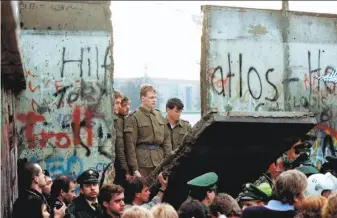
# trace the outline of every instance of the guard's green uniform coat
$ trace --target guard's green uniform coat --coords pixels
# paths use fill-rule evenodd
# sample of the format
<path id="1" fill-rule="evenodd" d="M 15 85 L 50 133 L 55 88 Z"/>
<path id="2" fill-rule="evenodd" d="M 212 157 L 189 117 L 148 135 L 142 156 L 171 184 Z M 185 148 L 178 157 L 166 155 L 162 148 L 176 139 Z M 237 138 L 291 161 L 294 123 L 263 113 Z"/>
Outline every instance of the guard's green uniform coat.
<path id="1" fill-rule="evenodd" d="M 149 111 L 142 107 L 140 108 L 128 116 L 125 121 L 124 134 L 124 140 L 126 151 L 127 160 L 128 164 L 132 171 L 139 170 L 142 174 L 142 170 L 146 169 L 150 169 L 152 170 L 159 165 L 162 160 L 172 151 L 172 147 L 169 129 L 165 123 L 165 119 L 162 115 L 159 110 L 153 110 Z M 153 147 L 158 147 L 154 150 Z M 142 175 L 146 177 L 148 175 Z M 152 147 L 150 150 L 150 146 Z"/>
<path id="2" fill-rule="evenodd" d="M 124 132 L 124 128 L 125 116 L 121 115 L 118 115 L 118 119 L 115 121 L 116 137 L 115 147 L 116 157 L 116 161 L 118 161 L 118 164 L 124 171 L 129 173 L 129 167 L 128 167 L 126 158 L 124 140 L 123 134 Z"/>
<path id="3" fill-rule="evenodd" d="M 173 130 L 167 118 L 167 116 L 165 120 L 170 131 L 172 144 L 172 149 L 175 150 L 181 146 L 183 142 L 184 137 L 188 131 L 192 128 L 189 122 L 181 119 L 179 119 L 175 126 L 174 125 Z"/>

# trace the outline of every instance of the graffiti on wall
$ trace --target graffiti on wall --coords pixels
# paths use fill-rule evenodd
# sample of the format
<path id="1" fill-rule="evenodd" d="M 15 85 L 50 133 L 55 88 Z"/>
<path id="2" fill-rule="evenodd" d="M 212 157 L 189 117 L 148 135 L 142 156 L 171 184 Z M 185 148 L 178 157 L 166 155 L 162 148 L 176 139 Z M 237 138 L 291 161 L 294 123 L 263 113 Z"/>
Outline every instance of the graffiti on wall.
<path id="1" fill-rule="evenodd" d="M 83 36 L 79 32 L 79 36 L 67 36 L 65 41 L 60 35 L 49 35 L 45 37 L 28 34 L 22 35 L 24 60 L 27 71 L 26 76 L 27 88 L 25 92 L 21 94 L 16 119 L 18 124 L 17 129 L 19 137 L 19 158 L 26 158 L 31 162 L 40 163 L 43 168 L 48 170 L 54 179 L 57 175 L 66 174 L 76 177 L 83 171 L 91 168 L 105 174 L 105 181 L 113 181 L 114 173 L 113 164 L 115 156 L 112 144 L 114 139 L 112 110 L 110 85 L 111 75 L 111 55 L 110 36 Z M 31 45 L 35 40 L 40 43 Z M 99 44 L 91 43 L 98 40 Z"/>
<path id="2" fill-rule="evenodd" d="M 268 111 L 285 111 L 285 108 L 278 106 L 284 104 L 290 111 L 309 111 L 315 114 L 319 124 L 307 134 L 317 136 L 311 151 L 311 159 L 316 166 L 320 167 L 325 161 L 325 157 L 328 155 L 336 156 L 337 150 L 337 140 L 336 136 L 337 126 L 337 93 L 336 84 L 323 82 L 314 78 L 326 74 L 328 69 L 334 66 L 329 64 L 325 65 L 322 62 L 327 52 L 323 53 L 324 50 L 319 49 L 317 50 L 307 50 L 303 52 L 306 58 L 304 63 L 298 68 L 292 71 L 289 78 L 285 79 L 278 77 L 278 80 L 272 80 L 274 74 L 281 73 L 283 69 L 277 69 L 272 65 L 262 71 L 257 69 L 253 64 L 244 67 L 243 62 L 244 53 L 239 53 L 237 64 L 237 69 L 232 68 L 233 59 L 230 53 L 227 54 L 227 59 L 226 66 L 219 65 L 209 69 L 208 80 L 211 91 L 214 95 L 229 99 L 241 101 L 249 104 L 256 100 L 254 109 L 257 111 L 261 110 Z M 282 92 L 289 87 L 287 98 L 280 98 Z M 276 107 L 270 107 L 271 103 L 276 103 Z M 245 95 L 250 97 L 251 101 L 248 101 Z M 263 98 L 263 93 L 266 93 Z M 265 107 L 267 103 L 269 106 Z"/>

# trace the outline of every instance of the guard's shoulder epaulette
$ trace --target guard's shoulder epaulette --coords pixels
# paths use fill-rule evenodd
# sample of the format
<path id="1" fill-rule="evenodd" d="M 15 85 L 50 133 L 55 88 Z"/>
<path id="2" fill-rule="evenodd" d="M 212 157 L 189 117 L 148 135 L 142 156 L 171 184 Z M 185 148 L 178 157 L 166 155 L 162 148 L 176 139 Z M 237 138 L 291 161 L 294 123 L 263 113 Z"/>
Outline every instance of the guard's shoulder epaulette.
<path id="1" fill-rule="evenodd" d="M 134 111 L 130 113 L 125 117 L 127 117 L 131 116 L 136 113 L 137 110 Z"/>
<path id="2" fill-rule="evenodd" d="M 161 113 L 162 112 L 158 109 L 153 109 L 155 110 Z"/>
<path id="3" fill-rule="evenodd" d="M 180 120 L 184 122 L 189 123 L 189 121 L 181 119 Z"/>

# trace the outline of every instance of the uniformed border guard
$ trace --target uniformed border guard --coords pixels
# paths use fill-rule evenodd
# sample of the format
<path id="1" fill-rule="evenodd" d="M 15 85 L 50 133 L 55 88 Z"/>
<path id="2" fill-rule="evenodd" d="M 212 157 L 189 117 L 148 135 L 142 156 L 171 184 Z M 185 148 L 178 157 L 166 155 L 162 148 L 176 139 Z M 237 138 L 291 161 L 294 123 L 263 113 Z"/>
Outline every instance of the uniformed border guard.
<path id="1" fill-rule="evenodd" d="M 116 114 L 117 118 L 115 121 L 116 138 L 115 147 L 116 156 L 115 165 L 115 178 L 114 183 L 120 185 L 124 187 L 127 185 L 126 180 L 130 179 L 131 176 L 129 168 L 127 163 L 125 150 L 124 137 L 124 129 L 125 117 L 128 115 L 129 111 L 129 99 L 124 95 L 120 93 L 119 95 L 115 95 L 115 103 L 116 105 L 116 101 L 120 101 L 120 106 L 118 109 L 118 113 Z"/>
<path id="2" fill-rule="evenodd" d="M 184 137 L 188 131 L 190 131 L 192 127 L 191 126 L 189 122 L 184 120 L 180 119 L 181 114 L 183 110 L 184 106 L 183 102 L 180 99 L 176 98 L 172 98 L 167 101 L 166 106 L 166 110 L 167 114 L 166 119 L 166 123 L 171 132 L 172 151 L 173 150 L 175 150 L 181 146 L 183 142 Z"/>
<path id="3" fill-rule="evenodd" d="M 77 179 L 77 183 L 80 184 L 80 188 L 81 192 L 80 196 L 73 200 L 67 209 L 67 213 L 66 218 L 100 218 L 102 215 L 102 209 L 98 202 L 99 187 L 98 183 L 99 173 L 96 171 L 91 169 L 83 172 Z"/>
<path id="4" fill-rule="evenodd" d="M 160 112 L 161 111 L 155 109 L 157 96 L 155 88 L 148 84 L 141 85 L 140 93 L 141 105 L 138 110 L 137 110 L 128 116 L 125 121 L 124 135 L 124 139 L 128 164 L 134 176 L 143 176 L 146 178 L 172 150 L 172 146 L 170 138 L 170 133 L 168 128 L 165 124 L 165 119 Z"/>
<path id="5" fill-rule="evenodd" d="M 187 182 L 187 184 L 189 187 L 190 191 L 189 195 L 192 199 L 196 199 L 202 202 L 204 207 L 205 213 L 210 218 L 209 207 L 212 203 L 216 195 L 217 186 L 218 178 L 217 174 L 213 172 L 209 172 L 209 173 L 204 174 L 193 179 Z"/>

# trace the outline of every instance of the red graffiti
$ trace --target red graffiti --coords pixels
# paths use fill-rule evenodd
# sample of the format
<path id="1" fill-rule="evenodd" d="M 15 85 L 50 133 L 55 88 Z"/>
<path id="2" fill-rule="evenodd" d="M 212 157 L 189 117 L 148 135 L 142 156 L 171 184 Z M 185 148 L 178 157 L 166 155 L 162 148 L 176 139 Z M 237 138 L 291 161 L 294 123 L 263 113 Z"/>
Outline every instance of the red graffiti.
<path id="1" fill-rule="evenodd" d="M 80 144 L 80 136 L 79 138 L 80 132 L 81 123 L 80 116 L 80 107 L 76 107 L 73 114 L 74 129 L 73 134 L 74 132 L 74 144 Z M 87 132 L 87 143 L 89 147 L 92 146 L 93 131 L 92 128 L 91 122 L 93 117 L 91 113 L 88 108 L 87 108 L 85 112 L 85 125 Z"/>
<path id="2" fill-rule="evenodd" d="M 26 114 L 21 114 L 17 115 L 17 119 L 23 122 L 24 123 L 26 127 L 25 132 L 25 136 L 27 140 L 29 148 L 35 147 L 35 136 L 33 132 L 34 128 L 34 127 L 36 124 L 36 123 L 45 121 L 45 120 L 44 116 L 37 114 L 33 112 L 29 112 Z"/>
<path id="3" fill-rule="evenodd" d="M 27 71 L 26 76 L 26 77 L 30 76 L 34 78 L 37 77 L 37 76 L 33 74 L 29 71 Z"/>
<path id="4" fill-rule="evenodd" d="M 220 78 L 218 79 L 214 73 L 209 73 L 210 81 L 216 80 L 213 83 L 215 87 L 221 89 L 222 87 L 226 88 L 227 86 L 228 77 L 224 78 L 226 79 L 221 80 Z"/>
<path id="5" fill-rule="evenodd" d="M 45 148 L 49 139 L 55 138 L 55 144 L 57 148 L 64 148 L 62 149 L 68 148 L 71 144 L 71 140 L 67 133 L 61 132 L 55 132 L 51 131 L 47 132 L 48 131 L 43 130 L 39 133 L 34 134 L 34 128 L 37 123 L 45 121 L 45 116 L 41 115 L 34 112 L 30 112 L 23 114 L 18 114 L 17 119 L 25 124 L 25 136 L 27 140 L 28 146 L 30 148 L 36 147 L 36 139 L 39 135 L 41 138 L 39 143 L 39 147 Z M 81 108 L 77 105 L 73 113 L 73 140 L 74 146 L 81 143 L 80 135 L 80 131 L 81 127 L 85 127 L 87 132 L 87 146 L 92 146 L 93 142 L 93 130 L 91 122 L 93 118 L 92 114 L 88 108 L 86 108 L 85 113 L 85 118 L 82 122 L 80 118 L 81 112 Z M 85 122 L 84 126 L 80 125 Z"/>
<path id="6" fill-rule="evenodd" d="M 47 132 L 43 130 L 42 130 L 41 134 L 42 138 L 40 142 L 40 146 L 41 148 L 45 148 L 47 143 L 49 139 L 55 137 L 56 139 L 56 140 L 55 144 L 57 148 L 62 148 L 64 149 L 69 148 L 70 144 L 71 146 L 71 141 L 69 137 L 66 133 L 61 133 Z M 65 143 L 61 143 L 63 139 L 65 139 Z"/>

